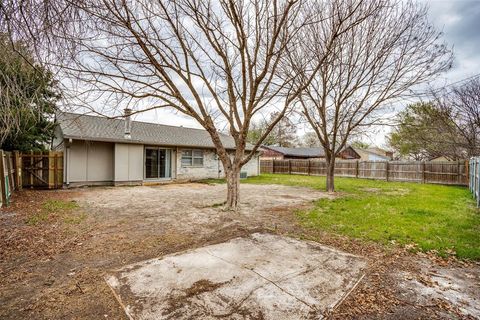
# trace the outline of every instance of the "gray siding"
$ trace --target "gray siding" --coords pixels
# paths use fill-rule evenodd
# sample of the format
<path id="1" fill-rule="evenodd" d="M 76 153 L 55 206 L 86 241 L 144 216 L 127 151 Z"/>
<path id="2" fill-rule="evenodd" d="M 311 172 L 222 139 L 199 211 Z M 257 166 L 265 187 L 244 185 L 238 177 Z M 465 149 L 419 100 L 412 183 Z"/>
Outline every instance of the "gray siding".
<path id="1" fill-rule="evenodd" d="M 115 143 L 115 167 L 114 182 L 127 182 L 142 181 L 144 176 L 143 167 L 144 169 L 144 146 L 137 144 L 127 144 Z"/>
<path id="2" fill-rule="evenodd" d="M 144 145 L 140 144 L 132 144 L 100 142 L 73 140 L 70 144 L 68 140 L 64 140 L 65 152 L 66 159 L 65 164 L 65 181 L 74 186 L 104 184 L 140 184 L 143 182 L 147 182 L 144 178 Z M 204 149 L 204 162 L 203 166 L 182 166 L 181 161 L 182 148 L 172 149 L 172 180 L 194 180 L 210 178 L 224 178 L 224 171 L 222 163 L 217 159 L 215 151 L 210 149 Z M 248 176 L 254 176 L 259 174 L 259 157 L 257 156 L 248 162 L 241 170 L 248 172 Z"/>
<path id="3" fill-rule="evenodd" d="M 66 142 L 69 150 L 67 153 L 67 173 L 68 177 L 67 182 L 72 183 L 110 182 L 113 180 L 113 176 L 114 154 L 113 149 L 114 145 L 111 143 L 74 140 L 70 143 Z"/>

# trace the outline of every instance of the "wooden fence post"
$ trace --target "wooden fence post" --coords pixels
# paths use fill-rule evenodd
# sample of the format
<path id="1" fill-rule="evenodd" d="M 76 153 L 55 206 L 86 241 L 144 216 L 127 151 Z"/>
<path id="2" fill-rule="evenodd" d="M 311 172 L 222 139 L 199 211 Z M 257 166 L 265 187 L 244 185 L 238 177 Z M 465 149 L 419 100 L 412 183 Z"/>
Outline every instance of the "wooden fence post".
<path id="1" fill-rule="evenodd" d="M 0 150 L 0 183 L 1 187 L 0 190 L 1 196 L 2 206 L 7 206 L 8 204 L 7 194 L 8 190 L 6 190 L 5 177 L 4 155 L 4 150 Z"/>
<path id="2" fill-rule="evenodd" d="M 18 151 L 13 151 L 13 158 L 14 176 L 14 182 L 17 190 L 20 190 L 21 186 L 20 187 L 21 183 L 19 179 L 19 169 L 20 171 L 18 158 L 19 156 Z"/>
<path id="3" fill-rule="evenodd" d="M 18 190 L 22 190 L 23 186 L 22 171 L 22 162 L 21 157 L 19 151 L 15 151 L 14 156 L 15 154 L 16 170 L 16 178 L 18 181 L 18 185 L 17 183 Z"/>
<path id="4" fill-rule="evenodd" d="M 57 173 L 58 167 L 58 157 L 56 152 L 54 155 L 54 174 L 53 172 L 54 180 L 54 188 L 57 188 L 58 186 L 58 171 Z"/>
<path id="5" fill-rule="evenodd" d="M 32 187 L 34 184 L 33 165 L 34 167 L 34 152 L 32 151 L 30 151 L 30 166 L 31 174 L 29 174 L 30 186 Z"/>
<path id="6" fill-rule="evenodd" d="M 6 162 L 6 171 L 7 175 L 8 185 L 9 189 L 8 192 L 10 195 L 15 188 L 15 185 L 14 178 L 12 174 L 13 169 L 12 166 L 13 166 L 12 159 L 12 153 L 10 152 L 5 152 L 6 158 L 5 156 Z"/>
<path id="7" fill-rule="evenodd" d="M 356 160 L 356 173 L 355 177 L 358 178 L 359 176 L 359 160 Z"/>
<path id="8" fill-rule="evenodd" d="M 460 184 L 461 182 L 460 164 L 460 160 L 457 160 L 457 184 Z"/>
<path id="9" fill-rule="evenodd" d="M 308 165 L 307 169 L 308 175 L 311 175 L 311 160 L 310 159 L 306 160 L 308 161 Z"/>
<path id="10" fill-rule="evenodd" d="M 291 159 L 288 159 L 288 173 L 291 174 Z"/>
<path id="11" fill-rule="evenodd" d="M 389 181 L 389 161 L 386 161 L 386 181 Z"/>
<path id="12" fill-rule="evenodd" d="M 425 183 L 426 181 L 425 173 L 426 165 L 424 160 L 422 163 L 422 183 Z"/>

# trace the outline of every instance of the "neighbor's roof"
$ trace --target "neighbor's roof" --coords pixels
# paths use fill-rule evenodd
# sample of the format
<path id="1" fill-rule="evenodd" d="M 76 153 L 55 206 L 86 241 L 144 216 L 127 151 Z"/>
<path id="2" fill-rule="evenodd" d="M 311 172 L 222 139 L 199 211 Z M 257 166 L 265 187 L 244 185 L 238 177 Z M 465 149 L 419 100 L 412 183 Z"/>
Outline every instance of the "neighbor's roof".
<path id="1" fill-rule="evenodd" d="M 441 156 L 437 156 L 429 159 L 429 161 L 454 161 L 454 160 L 451 156 L 443 155 Z"/>
<path id="2" fill-rule="evenodd" d="M 387 155 L 387 151 L 383 149 L 376 147 L 371 147 L 373 148 L 368 148 L 364 149 L 360 148 L 354 148 L 354 150 L 358 153 L 363 153 L 372 154 L 384 159 L 387 160 L 391 159 L 391 157 Z"/>
<path id="3" fill-rule="evenodd" d="M 262 148 L 267 149 L 269 149 L 280 153 L 286 156 L 299 157 L 313 158 L 318 157 L 324 157 L 324 152 L 323 148 L 289 148 L 285 147 L 267 146 L 262 146 Z"/>
<path id="4" fill-rule="evenodd" d="M 112 119 L 104 117 L 71 113 L 58 113 L 56 119 L 60 126 L 64 138 L 70 139 L 114 142 L 146 144 L 168 146 L 196 147 L 207 148 L 215 148 L 210 136 L 206 130 L 166 125 L 136 121 L 132 121 L 131 126 L 131 139 L 125 138 L 124 133 L 125 125 L 123 119 Z M 230 149 L 235 149 L 235 144 L 233 138 L 225 134 L 220 133 L 220 137 L 225 148 Z M 252 149 L 252 145 L 247 145 L 248 150 Z"/>

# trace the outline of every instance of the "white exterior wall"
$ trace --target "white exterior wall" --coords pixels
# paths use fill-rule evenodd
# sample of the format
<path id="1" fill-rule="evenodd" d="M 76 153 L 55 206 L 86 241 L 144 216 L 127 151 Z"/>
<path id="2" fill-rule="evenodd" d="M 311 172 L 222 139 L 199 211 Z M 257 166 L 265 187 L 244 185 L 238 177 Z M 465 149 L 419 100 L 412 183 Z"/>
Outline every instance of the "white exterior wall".
<path id="1" fill-rule="evenodd" d="M 67 150 L 67 162 L 66 183 L 72 183 L 85 184 L 111 182 L 113 179 L 114 158 L 113 149 L 114 145 L 111 143 L 73 140 L 72 143 L 66 142 Z"/>
<path id="2" fill-rule="evenodd" d="M 256 156 L 252 157 L 252 159 L 243 166 L 241 171 L 246 171 L 248 176 L 256 176 L 260 174 L 260 158 L 258 154 Z"/>
<path id="3" fill-rule="evenodd" d="M 186 166 L 182 166 L 181 160 L 182 150 L 189 150 L 192 148 L 179 148 L 177 154 L 176 160 L 177 174 L 177 179 L 182 180 L 189 180 L 213 178 L 223 178 L 225 175 L 223 165 L 219 159 L 218 160 L 214 150 L 203 149 L 204 153 L 204 164 L 202 167 Z M 254 157 L 246 164 L 242 167 L 241 172 L 246 171 L 248 176 L 255 176 L 259 174 L 259 157 L 258 155 Z"/>
<path id="4" fill-rule="evenodd" d="M 204 161 L 203 166 L 196 167 L 194 166 L 182 166 L 181 161 L 182 154 L 182 150 L 191 150 L 191 148 L 178 148 L 177 156 L 176 158 L 177 176 L 176 178 L 180 180 L 190 180 L 212 178 L 220 178 L 224 176 L 223 171 L 223 166 L 220 160 L 217 160 L 215 152 L 212 150 L 203 149 Z"/>
<path id="5" fill-rule="evenodd" d="M 115 183 L 134 182 L 141 182 L 144 178 L 144 146 L 139 144 L 129 144 L 115 143 L 115 147 L 114 156 L 115 162 L 114 179 Z"/>

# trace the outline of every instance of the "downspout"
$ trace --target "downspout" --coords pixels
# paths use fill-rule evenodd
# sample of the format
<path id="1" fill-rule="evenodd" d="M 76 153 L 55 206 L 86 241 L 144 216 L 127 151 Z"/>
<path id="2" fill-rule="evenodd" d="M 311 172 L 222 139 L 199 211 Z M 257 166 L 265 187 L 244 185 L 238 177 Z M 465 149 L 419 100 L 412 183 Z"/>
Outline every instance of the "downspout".
<path id="1" fill-rule="evenodd" d="M 178 147 L 177 145 L 175 152 L 175 179 L 176 181 L 178 174 L 177 176 L 178 170 Z"/>
<path id="2" fill-rule="evenodd" d="M 67 144 L 66 142 L 66 157 L 64 165 L 65 171 L 65 175 L 66 185 L 68 189 L 70 182 L 69 174 L 70 160 L 70 144 L 72 141 L 72 139 L 69 139 Z"/>

